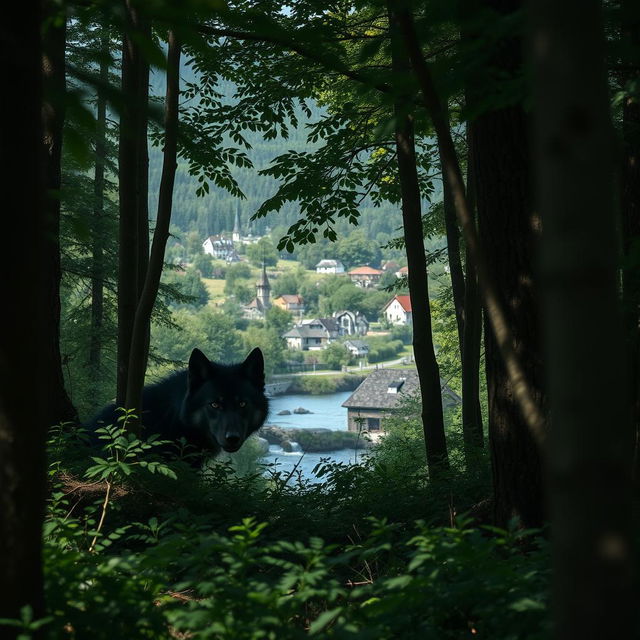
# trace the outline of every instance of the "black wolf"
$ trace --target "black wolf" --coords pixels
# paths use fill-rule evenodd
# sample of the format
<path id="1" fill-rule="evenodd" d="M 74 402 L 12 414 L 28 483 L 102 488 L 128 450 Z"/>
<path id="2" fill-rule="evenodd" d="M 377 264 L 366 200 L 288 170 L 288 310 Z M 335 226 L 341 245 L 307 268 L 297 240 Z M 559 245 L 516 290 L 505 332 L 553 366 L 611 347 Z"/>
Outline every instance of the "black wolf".
<path id="1" fill-rule="evenodd" d="M 198 349 L 193 349 L 187 369 L 176 373 L 157 383 L 144 387 L 142 421 L 145 434 L 159 434 L 162 439 L 177 442 L 182 438 L 198 450 L 216 455 L 223 449 L 228 452 L 236 452 L 248 437 L 262 426 L 268 414 L 268 401 L 264 393 L 264 362 L 261 350 L 256 347 L 241 364 L 225 365 L 212 362 Z M 116 410 L 116 405 L 112 404 L 103 409 L 92 422 L 94 429 L 101 424 L 115 424 L 119 414 Z"/>

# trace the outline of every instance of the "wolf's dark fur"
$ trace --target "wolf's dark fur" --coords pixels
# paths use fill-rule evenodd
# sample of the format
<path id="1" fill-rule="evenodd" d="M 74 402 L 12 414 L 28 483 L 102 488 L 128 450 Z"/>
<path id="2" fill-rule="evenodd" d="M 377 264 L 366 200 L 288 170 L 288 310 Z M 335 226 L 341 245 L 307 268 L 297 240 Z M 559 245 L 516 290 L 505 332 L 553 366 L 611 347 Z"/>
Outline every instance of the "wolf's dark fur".
<path id="1" fill-rule="evenodd" d="M 257 347 L 249 354 L 244 362 L 232 365 L 224 365 L 210 362 L 200 350 L 194 349 L 190 357 L 188 369 L 178 372 L 155 384 L 144 387 L 142 421 L 145 435 L 156 433 L 163 439 L 177 442 L 182 438 L 199 450 L 217 454 L 223 449 L 228 452 L 236 452 L 248 437 L 262 426 L 268 414 L 268 401 L 264 393 L 264 362 L 262 352 Z M 116 405 L 112 404 L 104 408 L 91 423 L 94 429 L 101 424 L 113 424 L 117 419 Z"/>

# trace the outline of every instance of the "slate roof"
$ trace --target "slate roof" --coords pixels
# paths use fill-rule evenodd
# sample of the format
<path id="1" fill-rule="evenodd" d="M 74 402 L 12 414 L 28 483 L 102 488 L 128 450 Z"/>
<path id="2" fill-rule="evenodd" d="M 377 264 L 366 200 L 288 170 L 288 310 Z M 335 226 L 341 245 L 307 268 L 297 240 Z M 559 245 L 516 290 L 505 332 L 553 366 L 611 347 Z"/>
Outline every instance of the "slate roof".
<path id="1" fill-rule="evenodd" d="M 335 318 L 315 318 L 311 319 L 307 319 L 303 320 L 298 326 L 307 326 L 316 324 L 320 324 L 325 328 L 327 332 L 332 333 L 337 333 L 339 330 L 339 324 Z"/>
<path id="2" fill-rule="evenodd" d="M 419 392 L 419 381 L 416 369 L 379 369 L 372 372 L 341 406 L 353 409 L 362 409 L 387 410 L 396 408 L 403 396 L 414 395 Z M 461 397 L 441 380 L 444 406 L 449 406 L 461 403 Z M 396 387 L 397 393 L 389 393 L 389 387 Z"/>
<path id="3" fill-rule="evenodd" d="M 368 350 L 368 346 L 367 343 L 361 340 L 348 340 L 344 342 L 345 346 L 350 345 L 357 349 L 367 348 Z"/>
<path id="4" fill-rule="evenodd" d="M 328 339 L 327 332 L 323 329 L 313 329 L 303 326 L 296 326 L 291 329 L 281 336 L 284 338 L 317 338 Z"/>
<path id="5" fill-rule="evenodd" d="M 413 369 L 378 369 L 371 373 L 342 405 L 348 408 L 375 409 L 391 409 L 396 407 L 403 395 L 411 395 L 418 391 L 419 383 L 417 372 Z M 404 380 L 399 393 L 388 393 L 389 386 L 402 380 Z"/>

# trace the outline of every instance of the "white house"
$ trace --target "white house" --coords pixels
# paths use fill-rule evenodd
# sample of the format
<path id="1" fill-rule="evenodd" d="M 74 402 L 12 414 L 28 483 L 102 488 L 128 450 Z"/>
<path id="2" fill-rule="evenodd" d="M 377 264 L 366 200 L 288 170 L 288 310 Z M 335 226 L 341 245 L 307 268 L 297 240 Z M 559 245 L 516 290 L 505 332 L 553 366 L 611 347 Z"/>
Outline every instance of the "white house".
<path id="1" fill-rule="evenodd" d="M 288 348 L 302 350 L 319 350 L 323 349 L 333 340 L 339 336 L 339 329 L 337 324 L 333 318 L 320 318 L 318 319 L 304 320 L 299 324 L 296 325 L 282 336 L 286 340 Z"/>
<path id="2" fill-rule="evenodd" d="M 210 236 L 204 241 L 202 245 L 204 253 L 212 256 L 217 259 L 225 260 L 228 262 L 235 262 L 239 260 L 237 253 L 234 246 L 233 240 L 222 235 L 216 235 L 214 236 Z"/>
<path id="3" fill-rule="evenodd" d="M 343 263 L 338 260 L 330 259 L 322 259 L 316 266 L 316 273 L 333 274 L 340 274 L 345 272 L 345 268 Z"/>
<path id="4" fill-rule="evenodd" d="M 403 325 L 412 324 L 412 313 L 410 295 L 397 295 L 392 299 L 383 307 L 382 312 L 384 316 L 390 324 L 397 325 Z"/>
<path id="5" fill-rule="evenodd" d="M 365 341 L 359 340 L 348 340 L 344 342 L 345 349 L 346 348 L 352 356 L 360 358 L 368 355 L 369 351 L 369 347 Z"/>
<path id="6" fill-rule="evenodd" d="M 333 317 L 336 321 L 339 327 L 339 331 L 340 335 L 366 335 L 369 328 L 369 323 L 365 316 L 359 312 L 355 312 L 347 310 L 341 310 L 333 313 Z"/>
<path id="7" fill-rule="evenodd" d="M 367 265 L 358 267 L 348 272 L 349 277 L 353 283 L 360 287 L 367 288 L 375 286 L 379 281 L 383 273 L 383 271 L 371 267 Z"/>

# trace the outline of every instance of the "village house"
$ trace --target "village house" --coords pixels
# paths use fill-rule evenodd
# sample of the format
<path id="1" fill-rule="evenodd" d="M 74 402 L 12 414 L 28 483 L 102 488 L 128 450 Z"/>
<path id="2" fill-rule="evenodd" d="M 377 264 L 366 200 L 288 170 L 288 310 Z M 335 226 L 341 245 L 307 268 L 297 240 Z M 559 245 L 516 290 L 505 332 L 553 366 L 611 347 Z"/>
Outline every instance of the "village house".
<path id="1" fill-rule="evenodd" d="M 359 312 L 355 312 L 347 310 L 342 310 L 332 313 L 333 317 L 336 321 L 339 327 L 339 335 L 358 335 L 362 336 L 366 335 L 369 329 L 369 322 L 365 316 Z"/>
<path id="2" fill-rule="evenodd" d="M 367 266 L 360 266 L 348 272 L 348 275 L 352 282 L 358 286 L 365 288 L 374 287 L 379 281 L 384 271 Z"/>
<path id="3" fill-rule="evenodd" d="M 390 324 L 397 325 L 403 325 L 412 324 L 412 312 L 410 296 L 408 295 L 396 295 L 382 308 L 382 314 Z"/>
<path id="4" fill-rule="evenodd" d="M 367 431 L 374 439 L 385 433 L 384 422 L 385 417 L 400 405 L 402 398 L 414 396 L 419 393 L 419 381 L 416 369 L 377 369 L 368 376 L 342 405 L 348 409 L 348 430 L 353 432 Z M 447 407 L 461 403 L 461 398 L 445 384 L 443 385 L 443 405 Z"/>
<path id="5" fill-rule="evenodd" d="M 295 294 L 284 294 L 274 299 L 272 304 L 292 313 L 299 314 L 304 313 L 304 304 L 302 296 Z"/>
<path id="6" fill-rule="evenodd" d="M 361 340 L 353 339 L 355 340 L 348 340 L 344 342 L 344 346 L 349 352 L 351 356 L 358 358 L 363 358 L 367 356 L 369 352 L 369 347 L 367 343 Z"/>
<path id="7" fill-rule="evenodd" d="M 395 276 L 398 278 L 404 278 L 408 277 L 408 266 L 404 266 L 400 268 L 395 272 Z"/>
<path id="8" fill-rule="evenodd" d="M 401 397 L 413 395 L 419 391 L 419 383 L 417 372 L 413 369 L 377 369 L 368 376 L 342 405 L 348 409 L 348 430 L 353 432 L 366 431 L 375 436 L 384 432 L 383 419 L 390 411 L 398 407 Z"/>
<path id="9" fill-rule="evenodd" d="M 395 273 L 401 266 L 395 261 L 391 260 L 381 262 L 381 270 L 386 273 Z"/>
<path id="10" fill-rule="evenodd" d="M 288 348 L 298 350 L 320 350 L 325 348 L 328 344 L 339 336 L 339 328 L 336 322 L 333 318 L 316 318 L 318 319 L 304 320 L 285 333 L 282 337 L 286 340 Z"/>
<path id="11" fill-rule="evenodd" d="M 315 268 L 317 273 L 328 274 L 341 274 L 345 272 L 344 264 L 338 260 L 332 259 L 323 259 L 317 264 Z"/>
<path id="12" fill-rule="evenodd" d="M 239 257 L 236 251 L 233 240 L 222 235 L 214 235 L 208 237 L 202 244 L 203 250 L 205 254 L 210 255 L 216 259 L 223 260 L 230 262 L 239 262 Z"/>

